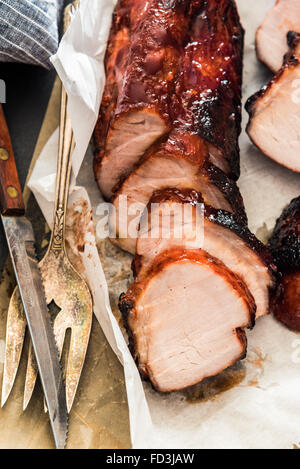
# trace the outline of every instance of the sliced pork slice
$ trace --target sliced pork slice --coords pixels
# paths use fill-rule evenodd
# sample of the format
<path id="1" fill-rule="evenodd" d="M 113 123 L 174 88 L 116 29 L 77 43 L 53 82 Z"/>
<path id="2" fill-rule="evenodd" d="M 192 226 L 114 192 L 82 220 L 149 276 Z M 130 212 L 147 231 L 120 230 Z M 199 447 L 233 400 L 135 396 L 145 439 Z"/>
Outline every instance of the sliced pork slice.
<path id="1" fill-rule="evenodd" d="M 249 113 L 250 117 L 247 129 L 248 134 L 253 142 L 264 154 L 278 163 L 296 172 L 300 172 L 300 50 L 299 37 L 295 40 L 296 35 L 289 35 L 295 47 L 292 54 L 289 55 L 285 64 L 271 82 L 247 101 L 246 108 Z"/>
<path id="2" fill-rule="evenodd" d="M 270 290 L 274 285 L 274 278 L 271 266 L 272 261 L 269 251 L 255 236 L 251 234 L 248 228 L 237 223 L 232 214 L 203 205 L 202 194 L 189 190 L 182 191 L 169 189 L 156 192 L 149 203 L 148 210 L 142 217 L 134 264 L 135 273 L 138 282 L 146 277 L 155 259 L 165 251 L 173 248 L 190 249 L 201 249 L 222 262 L 246 284 L 254 299 L 257 307 L 257 318 L 269 313 Z"/>
<path id="3" fill-rule="evenodd" d="M 253 326 L 255 310 L 254 301 L 244 284 L 220 262 L 201 251 L 190 251 L 174 250 L 164 254 L 156 263 L 151 272 L 143 282 L 133 284 L 126 295 L 121 296 L 120 307 L 129 331 L 133 353 L 142 374 L 150 379 L 154 387 L 161 392 L 169 392 L 184 389 L 199 382 L 208 377 L 216 375 L 239 360 L 245 357 L 247 345 L 244 328 Z"/>
<path id="4" fill-rule="evenodd" d="M 180 133 L 172 133 L 168 140 L 150 153 L 134 172 L 122 184 L 114 199 L 115 212 L 111 218 L 111 228 L 116 237 L 112 241 L 118 244 L 121 248 L 134 254 L 140 218 L 152 195 L 157 190 L 168 188 L 191 189 L 201 192 L 205 202 L 213 207 L 220 208 L 235 213 L 244 224 L 247 220 L 242 199 L 236 184 L 232 181 L 220 170 L 209 163 L 209 155 L 206 143 L 196 135 Z"/>
<path id="5" fill-rule="evenodd" d="M 291 202 L 278 220 L 275 227 L 274 232 L 269 242 L 270 247 L 279 271 L 277 289 L 272 302 L 272 306 L 275 317 L 281 322 L 291 329 L 300 332 L 300 196 Z"/>
<path id="6" fill-rule="evenodd" d="M 119 183 L 120 179 L 127 176 L 138 162 L 148 148 L 169 129 L 155 110 L 145 108 L 144 110 L 134 111 L 124 115 L 113 123 L 108 135 L 105 154 L 102 159 L 100 164 L 96 170 L 97 181 L 103 195 L 108 199 L 112 197 L 114 187 Z"/>
<path id="7" fill-rule="evenodd" d="M 224 172 L 227 176 L 231 177 L 232 175 L 232 170 L 227 158 L 225 158 L 223 153 L 216 147 L 213 145 L 208 143 L 209 158 L 212 165 L 218 168 Z"/>
<path id="8" fill-rule="evenodd" d="M 105 154 L 105 144 L 112 115 L 114 114 L 120 89 L 122 85 L 122 77 L 125 71 L 130 47 L 130 5 L 133 0 L 120 0 L 115 10 L 105 59 L 106 77 L 106 81 L 104 89 L 101 107 L 94 133 L 94 138 L 96 147 L 94 165 L 95 172 L 99 165 Z"/>
<path id="9" fill-rule="evenodd" d="M 300 4 L 299 0 L 277 0 L 276 3 L 266 16 L 256 35 L 256 43 L 258 58 L 271 69 L 273 73 L 278 72 L 282 65 L 284 56 L 288 51 L 286 39 L 288 31 L 294 31 L 300 33 Z"/>
<path id="10" fill-rule="evenodd" d="M 169 131 L 172 118 L 172 101 L 175 89 L 175 78 L 179 72 L 183 45 L 189 24 L 189 3 L 175 0 L 170 8 L 169 2 L 162 2 L 158 0 L 150 0 L 146 3 L 136 0 L 132 2 L 135 7 L 139 7 L 139 14 L 137 20 L 133 14 L 130 17 L 130 43 L 125 67 L 118 71 L 118 61 L 116 60 L 115 68 L 119 78 L 119 84 L 116 104 L 110 119 L 109 126 L 103 141 L 106 145 L 102 151 L 97 153 L 94 167 L 98 183 L 102 192 L 107 199 L 111 198 L 114 186 L 124 177 L 129 174 L 148 148 L 160 137 Z M 101 130 L 95 134 L 96 138 L 103 135 Z M 99 119 L 99 128 L 103 119 Z M 97 147 L 101 147 L 100 141 Z"/>

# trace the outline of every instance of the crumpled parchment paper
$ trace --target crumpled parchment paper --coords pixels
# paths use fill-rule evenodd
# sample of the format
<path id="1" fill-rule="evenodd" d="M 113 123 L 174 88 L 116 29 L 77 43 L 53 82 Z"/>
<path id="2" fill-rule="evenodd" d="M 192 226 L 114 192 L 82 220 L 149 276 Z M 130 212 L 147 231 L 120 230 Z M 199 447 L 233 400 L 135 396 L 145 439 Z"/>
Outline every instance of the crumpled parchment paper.
<path id="1" fill-rule="evenodd" d="M 69 431 L 67 445 L 67 449 L 131 448 L 128 409 L 123 368 L 105 337 L 98 321 L 94 318 L 85 364 L 72 410 L 69 416 Z M 54 443 L 48 417 L 44 412 L 41 385 L 38 381 L 28 408 L 23 412 L 23 396 L 29 341 L 27 332 L 21 360 L 15 383 L 10 396 L 4 407 L 0 409 L 0 449 L 54 449 Z M 77 268 L 82 271 L 82 263 L 74 248 L 82 239 L 80 227 L 83 222 L 91 230 L 90 212 L 87 203 L 74 199 L 70 206 L 67 227 L 67 251 Z M 15 280 L 9 258 L 0 281 L 0 383 L 2 382 L 4 358 L 7 308 L 10 296 L 15 285 Z M 57 79 L 54 87 L 32 160 L 29 176 L 43 147 L 58 125 L 59 117 L 59 101 L 60 87 Z M 50 233 L 49 228 L 33 196 L 26 187 L 24 197 L 26 204 L 26 214 L 33 224 L 36 238 L 38 255 L 41 259 L 47 248 Z"/>
<path id="2" fill-rule="evenodd" d="M 259 320 L 254 330 L 248 333 L 249 346 L 247 359 L 221 375 L 184 392 L 164 395 L 155 392 L 148 383 L 142 383 L 128 349 L 120 325 L 116 305 L 119 294 L 126 289 L 130 279 L 130 256 L 111 246 L 109 242 L 97 239 L 90 223 L 86 225 L 79 220 L 83 205 L 86 210 L 93 209 L 95 227 L 98 221 L 97 208 L 101 198 L 92 175 L 92 159 L 90 147 L 82 165 L 96 121 L 105 79 L 103 61 L 113 8 L 116 2 L 112 0 L 82 0 L 80 10 L 75 13 L 70 27 L 63 39 L 53 62 L 69 95 L 69 109 L 77 145 L 73 158 L 73 184 L 70 201 L 74 208 L 80 230 L 70 242 L 75 255 L 80 257 L 80 263 L 93 294 L 95 314 L 109 343 L 123 365 L 128 401 L 132 444 L 135 448 L 292 448 L 300 439 L 300 337 L 286 329 L 270 316 Z M 242 175 L 239 183 L 249 217 L 250 227 L 259 237 L 265 240 L 285 205 L 300 192 L 300 176 L 279 166 L 265 157 L 253 147 L 244 131 L 241 140 L 241 157 Z M 269 8 L 274 4 L 274 0 L 261 0 L 253 2 L 238 0 L 240 12 L 246 32 L 244 98 L 250 97 L 270 76 L 268 71 L 256 60 L 254 42 L 255 31 Z M 46 145 L 37 162 L 29 183 L 47 221 L 51 224 L 56 166 L 57 131 Z M 83 253 L 76 251 L 76 235 L 85 241 L 85 249 Z M 244 125 L 248 118 L 244 114 Z"/>

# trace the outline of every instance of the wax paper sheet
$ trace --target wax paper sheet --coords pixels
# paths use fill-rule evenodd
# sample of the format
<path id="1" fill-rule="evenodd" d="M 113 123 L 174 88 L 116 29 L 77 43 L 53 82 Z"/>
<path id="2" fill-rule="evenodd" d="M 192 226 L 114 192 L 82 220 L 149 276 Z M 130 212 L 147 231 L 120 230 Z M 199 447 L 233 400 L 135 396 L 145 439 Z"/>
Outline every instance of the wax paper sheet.
<path id="1" fill-rule="evenodd" d="M 146 383 L 142 383 L 129 351 L 116 306 L 119 294 L 126 290 L 131 278 L 130 265 L 131 257 L 96 236 L 101 197 L 95 184 L 92 172 L 92 151 L 89 144 L 96 121 L 105 79 L 103 62 L 113 9 L 116 2 L 112 0 L 82 0 L 80 9 L 74 13 L 72 22 L 53 61 L 68 93 L 71 118 L 77 146 L 73 158 L 73 182 L 70 201 L 74 208 L 73 215 L 77 217 L 78 233 L 70 233 L 70 248 L 81 267 L 93 294 L 95 314 L 109 343 L 123 365 L 128 400 L 132 446 L 137 448 L 293 448 L 300 439 L 300 337 L 284 328 L 270 316 L 259 320 L 254 330 L 248 333 L 248 356 L 246 360 L 222 374 L 187 391 L 165 395 L 157 393 Z M 285 205 L 300 192 L 300 176 L 279 166 L 265 157 L 251 145 L 244 131 L 241 140 L 241 160 L 242 174 L 239 184 L 249 217 L 250 227 L 261 239 L 265 240 Z M 243 25 L 246 31 L 244 98 L 248 97 L 270 78 L 269 72 L 256 59 L 254 41 L 255 31 L 269 8 L 274 4 L 274 0 L 238 0 Z M 37 162 L 29 184 L 49 224 L 52 217 L 58 136 L 56 131 L 50 139 Z M 93 210 L 93 224 L 83 222 L 83 208 Z M 84 253 L 79 250 L 76 236 L 85 243 Z M 244 114 L 244 125 L 248 118 Z"/>

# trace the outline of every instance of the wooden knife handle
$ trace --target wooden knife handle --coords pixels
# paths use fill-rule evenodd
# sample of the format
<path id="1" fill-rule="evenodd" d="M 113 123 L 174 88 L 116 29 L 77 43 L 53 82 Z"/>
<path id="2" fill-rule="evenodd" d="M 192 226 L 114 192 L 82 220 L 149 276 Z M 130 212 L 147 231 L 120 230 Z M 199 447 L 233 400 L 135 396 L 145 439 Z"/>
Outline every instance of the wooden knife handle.
<path id="1" fill-rule="evenodd" d="M 0 206 L 2 215 L 24 215 L 25 210 L 22 193 L 14 157 L 12 145 L 7 125 L 1 104 L 0 104 Z"/>

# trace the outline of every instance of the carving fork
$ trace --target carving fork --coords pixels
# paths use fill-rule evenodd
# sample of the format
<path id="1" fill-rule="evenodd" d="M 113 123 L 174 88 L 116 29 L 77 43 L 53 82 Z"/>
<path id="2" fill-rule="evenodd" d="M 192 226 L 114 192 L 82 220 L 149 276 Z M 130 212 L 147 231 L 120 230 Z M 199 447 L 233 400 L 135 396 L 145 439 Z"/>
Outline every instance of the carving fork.
<path id="1" fill-rule="evenodd" d="M 47 303 L 54 302 L 60 310 L 53 323 L 54 331 L 60 357 L 62 353 L 65 336 L 67 329 L 71 329 L 71 337 L 66 374 L 66 396 L 68 412 L 70 411 L 74 400 L 84 362 L 89 340 L 92 322 L 92 300 L 88 286 L 79 273 L 73 268 L 66 254 L 65 241 L 65 231 L 66 213 L 69 190 L 71 170 L 71 157 L 74 146 L 73 134 L 70 119 L 67 110 L 67 94 L 62 85 L 59 147 L 54 218 L 54 225 L 48 250 L 44 258 L 39 264 L 43 280 Z M 2 407 L 6 401 L 13 386 L 19 364 L 23 346 L 26 326 L 26 320 L 18 289 L 16 288 L 11 299 L 8 313 L 4 373 L 2 391 Z M 23 408 L 25 410 L 32 396 L 38 372 L 32 344 L 30 345 L 25 386 Z"/>

